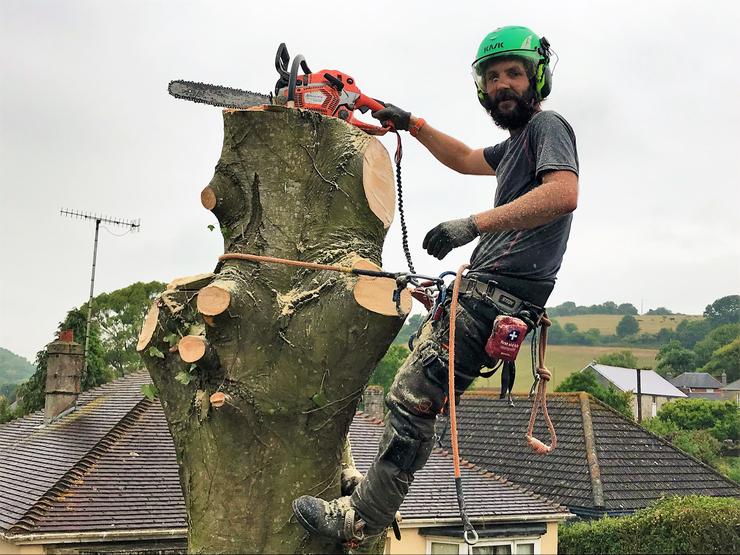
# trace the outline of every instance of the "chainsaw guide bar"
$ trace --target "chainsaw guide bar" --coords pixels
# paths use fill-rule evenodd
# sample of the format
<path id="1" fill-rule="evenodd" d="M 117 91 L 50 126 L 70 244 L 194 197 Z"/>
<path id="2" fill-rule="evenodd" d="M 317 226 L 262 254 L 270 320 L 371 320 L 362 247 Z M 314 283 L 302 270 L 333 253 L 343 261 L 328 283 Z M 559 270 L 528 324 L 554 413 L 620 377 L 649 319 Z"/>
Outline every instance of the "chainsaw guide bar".
<path id="1" fill-rule="evenodd" d="M 170 82 L 168 89 L 170 95 L 180 99 L 226 108 L 241 109 L 272 104 L 272 95 L 268 95 L 222 86 L 182 80 L 175 80 Z"/>

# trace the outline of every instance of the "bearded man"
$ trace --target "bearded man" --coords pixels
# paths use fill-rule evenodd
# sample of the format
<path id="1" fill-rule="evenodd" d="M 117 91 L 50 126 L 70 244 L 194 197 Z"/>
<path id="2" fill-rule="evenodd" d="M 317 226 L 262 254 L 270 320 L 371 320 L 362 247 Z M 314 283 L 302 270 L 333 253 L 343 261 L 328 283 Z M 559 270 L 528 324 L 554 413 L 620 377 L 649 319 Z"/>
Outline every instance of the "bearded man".
<path id="1" fill-rule="evenodd" d="M 517 315 L 526 313 L 529 321 L 538 321 L 553 289 L 566 247 L 578 196 L 578 163 L 575 134 L 565 118 L 553 111 L 542 111 L 541 104 L 551 91 L 550 44 L 526 27 L 500 27 L 484 37 L 472 66 L 478 99 L 498 127 L 508 130 L 510 137 L 497 145 L 475 149 L 429 125 L 425 120 L 390 104 L 372 115 L 381 121 L 393 123 L 397 130 L 408 130 L 444 165 L 463 174 L 497 176 L 497 185 L 492 209 L 441 223 L 428 232 L 422 244 L 429 254 L 441 260 L 453 249 L 479 239 L 461 286 L 456 318 L 455 365 L 456 398 L 466 390 L 484 367 L 493 367 L 496 362 L 484 349 L 497 315 Z M 385 400 L 389 411 L 376 459 L 362 481 L 348 495 L 329 501 L 305 495 L 293 501 L 293 510 L 299 522 L 310 532 L 354 545 L 386 531 L 413 481 L 414 473 L 425 465 L 434 444 L 434 420 L 447 404 L 448 365 L 449 297 L 440 315 L 428 318 L 419 333 L 414 349 L 402 365 Z"/>

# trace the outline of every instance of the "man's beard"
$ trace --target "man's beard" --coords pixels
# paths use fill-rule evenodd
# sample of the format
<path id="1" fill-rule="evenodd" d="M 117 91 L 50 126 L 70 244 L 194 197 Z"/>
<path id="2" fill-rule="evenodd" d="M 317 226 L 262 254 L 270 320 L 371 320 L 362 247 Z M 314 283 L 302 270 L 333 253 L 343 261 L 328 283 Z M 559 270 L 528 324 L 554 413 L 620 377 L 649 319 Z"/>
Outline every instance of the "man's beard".
<path id="1" fill-rule="evenodd" d="M 513 90 L 509 89 L 501 91 L 497 94 L 494 100 L 489 99 L 490 113 L 491 117 L 496 125 L 501 128 L 508 130 L 514 130 L 523 127 L 530 119 L 536 111 L 534 100 L 534 95 L 530 87 L 523 95 L 519 96 Z M 516 102 L 514 109 L 505 113 L 499 110 L 499 104 L 505 100 L 512 100 Z"/>

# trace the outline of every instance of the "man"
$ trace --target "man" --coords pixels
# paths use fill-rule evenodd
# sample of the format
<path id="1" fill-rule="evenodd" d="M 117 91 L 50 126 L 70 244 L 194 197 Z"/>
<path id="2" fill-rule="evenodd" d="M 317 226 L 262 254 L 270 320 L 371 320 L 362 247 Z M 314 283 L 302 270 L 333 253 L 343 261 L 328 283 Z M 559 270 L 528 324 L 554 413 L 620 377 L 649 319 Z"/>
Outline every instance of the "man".
<path id="1" fill-rule="evenodd" d="M 464 218 L 443 222 L 427 233 L 422 247 L 441 260 L 451 251 L 480 237 L 462 283 L 456 322 L 455 362 L 456 396 L 460 396 L 479 374 L 481 368 L 496 364 L 484 350 L 495 318 L 501 314 L 518 314 L 525 308 L 538 319 L 553 288 L 566 246 L 578 194 L 578 163 L 574 131 L 561 115 L 551 111 L 541 111 L 541 103 L 551 90 L 550 52 L 548 42 L 525 27 L 502 27 L 485 36 L 472 67 L 479 100 L 498 127 L 508 130 L 511 136 L 499 145 L 475 150 L 436 129 L 423 120 L 390 104 L 373 115 L 378 119 L 392 122 L 398 130 L 409 130 L 441 163 L 463 174 L 495 175 L 498 181 L 493 208 Z M 414 348 L 397 375 L 386 399 L 389 412 L 377 459 L 351 494 L 328 502 L 307 495 L 293 501 L 294 514 L 309 532 L 352 544 L 384 532 L 400 506 L 417 471 L 424 466 L 433 446 L 435 417 L 446 407 L 448 375 L 449 300 L 441 318 L 426 321 Z"/>

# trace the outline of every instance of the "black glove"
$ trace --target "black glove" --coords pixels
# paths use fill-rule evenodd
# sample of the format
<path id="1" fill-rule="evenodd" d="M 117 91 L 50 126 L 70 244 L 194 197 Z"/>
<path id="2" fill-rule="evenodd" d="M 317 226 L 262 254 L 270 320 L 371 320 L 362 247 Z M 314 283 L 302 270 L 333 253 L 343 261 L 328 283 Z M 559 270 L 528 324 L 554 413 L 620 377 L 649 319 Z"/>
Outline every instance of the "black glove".
<path id="1" fill-rule="evenodd" d="M 387 103 L 383 109 L 372 112 L 372 116 L 382 122 L 390 121 L 397 130 L 401 130 L 408 131 L 410 122 L 411 113 L 403 110 L 389 103 Z"/>
<path id="2" fill-rule="evenodd" d="M 464 245 L 474 240 L 480 233 L 475 223 L 473 216 L 461 219 L 453 220 L 441 223 L 428 232 L 423 241 L 423 247 L 431 255 L 441 260 L 454 248 Z"/>

